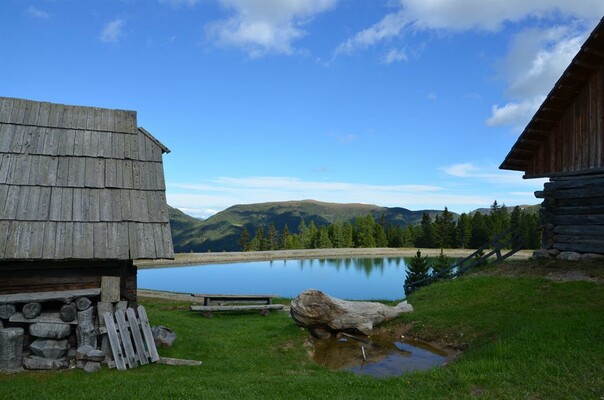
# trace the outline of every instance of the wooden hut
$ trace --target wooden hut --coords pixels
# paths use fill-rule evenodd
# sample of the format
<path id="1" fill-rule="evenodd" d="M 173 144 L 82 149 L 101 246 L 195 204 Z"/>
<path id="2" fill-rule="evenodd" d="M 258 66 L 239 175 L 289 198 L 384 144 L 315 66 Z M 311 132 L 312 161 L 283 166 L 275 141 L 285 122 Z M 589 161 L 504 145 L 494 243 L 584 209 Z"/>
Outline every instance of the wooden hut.
<path id="1" fill-rule="evenodd" d="M 136 301 L 136 267 L 132 260 L 173 258 L 173 249 L 165 193 L 162 154 L 170 151 L 143 128 L 137 128 L 137 112 L 56 104 L 12 98 L 0 97 L 0 294 L 28 293 L 100 288 L 102 277 L 120 277 L 121 300 Z"/>
<path id="2" fill-rule="evenodd" d="M 543 191 L 536 192 L 536 197 L 544 199 L 541 211 L 543 230 L 543 247 L 553 254 L 562 251 L 604 254 L 604 17 L 576 55 L 518 139 L 500 168 L 525 172 L 524 178 L 549 177 Z"/>

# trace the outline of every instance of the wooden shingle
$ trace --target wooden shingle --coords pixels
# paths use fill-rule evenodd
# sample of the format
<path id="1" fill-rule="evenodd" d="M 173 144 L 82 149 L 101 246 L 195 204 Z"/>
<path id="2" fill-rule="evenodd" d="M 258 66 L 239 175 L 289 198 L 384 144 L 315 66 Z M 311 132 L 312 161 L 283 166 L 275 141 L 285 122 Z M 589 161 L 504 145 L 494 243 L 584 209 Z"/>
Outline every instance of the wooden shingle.
<path id="1" fill-rule="evenodd" d="M 66 105 L 0 97 L 0 259 L 20 260 L 53 259 L 90 259 L 171 258 L 173 253 L 168 218 L 162 160 L 162 153 L 170 151 L 147 131 L 136 126 L 136 112 Z"/>

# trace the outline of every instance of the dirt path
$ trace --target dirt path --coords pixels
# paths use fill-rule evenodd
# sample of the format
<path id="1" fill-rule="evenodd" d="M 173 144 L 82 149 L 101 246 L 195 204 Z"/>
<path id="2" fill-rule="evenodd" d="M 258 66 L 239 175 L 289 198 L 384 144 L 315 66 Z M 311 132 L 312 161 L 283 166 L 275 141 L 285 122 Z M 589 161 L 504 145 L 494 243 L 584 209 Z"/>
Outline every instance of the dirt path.
<path id="1" fill-rule="evenodd" d="M 257 261 L 264 261 L 296 259 L 368 257 L 414 257 L 418 249 L 412 248 L 401 249 L 393 248 L 350 248 L 348 249 L 320 249 L 298 250 L 285 250 L 256 252 L 182 253 L 176 254 L 174 260 L 138 260 L 134 263 L 141 269 L 191 265 L 197 265 L 227 263 Z M 470 249 L 445 249 L 444 253 L 450 257 L 464 257 L 475 251 Z M 522 251 L 515 254 L 511 259 L 527 259 L 532 255 L 532 251 Z M 421 249 L 422 255 L 427 256 L 436 256 L 440 255 L 440 249 Z"/>

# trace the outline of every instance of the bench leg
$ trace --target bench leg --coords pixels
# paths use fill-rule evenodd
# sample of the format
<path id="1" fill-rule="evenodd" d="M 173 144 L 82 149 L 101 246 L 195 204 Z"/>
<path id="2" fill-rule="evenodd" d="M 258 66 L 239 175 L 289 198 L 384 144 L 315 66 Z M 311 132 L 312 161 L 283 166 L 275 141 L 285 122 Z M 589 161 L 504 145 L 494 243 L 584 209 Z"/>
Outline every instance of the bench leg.
<path id="1" fill-rule="evenodd" d="M 270 314 L 270 310 L 265 308 L 266 309 L 264 309 L 259 313 L 263 316 L 268 316 Z"/>
<path id="2" fill-rule="evenodd" d="M 207 318 L 213 318 L 213 315 L 211 311 L 206 311 L 202 313 L 203 316 Z"/>

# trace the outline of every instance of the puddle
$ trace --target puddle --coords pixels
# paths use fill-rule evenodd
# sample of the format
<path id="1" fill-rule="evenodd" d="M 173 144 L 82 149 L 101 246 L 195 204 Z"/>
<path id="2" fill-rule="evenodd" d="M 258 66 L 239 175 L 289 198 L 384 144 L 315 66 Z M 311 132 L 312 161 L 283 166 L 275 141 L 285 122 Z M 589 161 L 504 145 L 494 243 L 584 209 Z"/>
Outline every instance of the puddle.
<path id="1" fill-rule="evenodd" d="M 399 376 L 409 372 L 425 370 L 442 365 L 447 361 L 449 354 L 426 343 L 412 339 L 402 338 L 394 341 L 388 337 L 381 337 L 376 335 L 369 338 L 360 337 L 356 339 L 352 337 L 346 337 L 315 340 L 314 353 L 314 360 L 322 365 L 338 370 L 350 371 L 362 375 L 369 375 L 377 378 Z M 364 349 L 366 360 L 362 357 Z"/>

